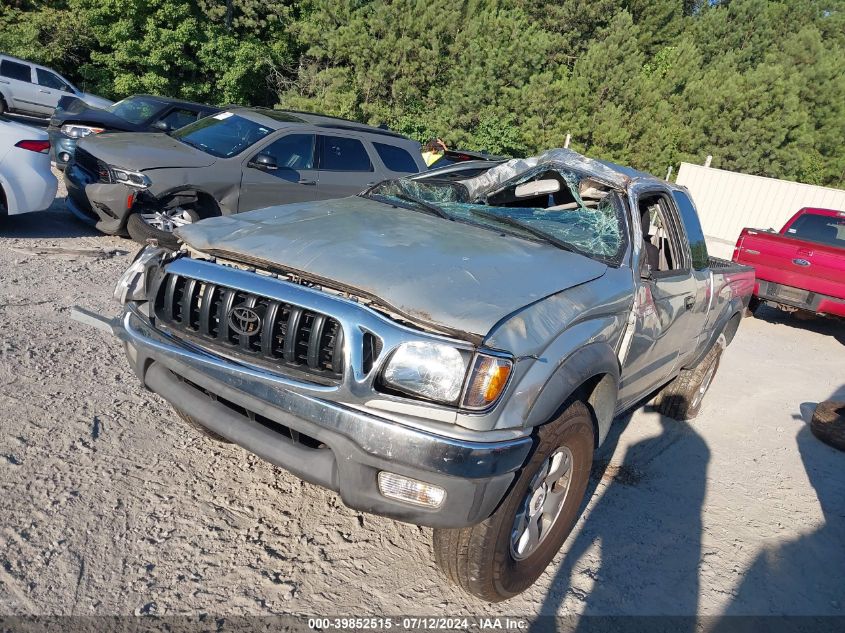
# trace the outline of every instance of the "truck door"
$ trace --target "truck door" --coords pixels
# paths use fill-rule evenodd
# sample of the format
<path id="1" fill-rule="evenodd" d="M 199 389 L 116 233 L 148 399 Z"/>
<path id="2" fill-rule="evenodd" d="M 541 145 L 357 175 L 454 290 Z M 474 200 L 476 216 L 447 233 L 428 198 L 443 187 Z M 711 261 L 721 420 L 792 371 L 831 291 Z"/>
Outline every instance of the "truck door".
<path id="1" fill-rule="evenodd" d="M 701 280 L 693 269 L 690 252 L 676 206 L 668 191 L 644 191 L 637 195 L 635 209 L 641 219 L 642 243 L 639 262 L 640 278 L 634 305 L 634 331 L 629 348 L 623 359 L 621 400 L 629 403 L 642 397 L 668 380 L 683 361 L 695 350 L 707 311 L 707 281 Z"/>
<path id="2" fill-rule="evenodd" d="M 289 203 L 313 201 L 317 198 L 316 189 L 318 173 L 315 167 L 315 152 L 316 138 L 314 133 L 290 133 L 277 138 L 251 154 L 244 166 L 238 208 L 239 212 Z M 256 159 L 262 155 L 272 157 L 276 165 L 269 167 Z"/>

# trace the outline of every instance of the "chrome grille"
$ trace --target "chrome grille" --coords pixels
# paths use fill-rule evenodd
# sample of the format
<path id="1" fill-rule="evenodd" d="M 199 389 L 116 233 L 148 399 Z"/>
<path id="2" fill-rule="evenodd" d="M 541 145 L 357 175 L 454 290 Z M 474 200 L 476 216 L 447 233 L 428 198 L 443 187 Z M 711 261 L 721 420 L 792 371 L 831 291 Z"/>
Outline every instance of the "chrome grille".
<path id="1" fill-rule="evenodd" d="M 329 316 L 278 300 L 172 273 L 165 273 L 155 294 L 155 315 L 159 323 L 177 335 L 195 339 L 203 348 L 243 357 L 279 368 L 288 368 L 339 383 L 343 368 L 343 332 L 339 322 Z M 259 318 L 257 327 L 251 330 L 242 327 L 240 332 L 233 327 L 233 311 L 237 308 L 246 308 Z"/>

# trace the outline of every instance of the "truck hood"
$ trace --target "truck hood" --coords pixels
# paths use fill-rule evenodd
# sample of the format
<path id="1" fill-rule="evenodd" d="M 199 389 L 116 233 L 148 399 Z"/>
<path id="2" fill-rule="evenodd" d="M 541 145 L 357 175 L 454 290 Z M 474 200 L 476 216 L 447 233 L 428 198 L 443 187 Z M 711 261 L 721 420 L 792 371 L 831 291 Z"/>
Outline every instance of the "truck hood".
<path id="1" fill-rule="evenodd" d="M 357 197 L 278 206 L 232 216 L 211 218 L 179 229 L 176 234 L 192 248 L 231 259 L 296 272 L 330 286 L 353 291 L 372 298 L 385 307 L 418 324 L 451 333 L 485 336 L 502 318 L 545 297 L 603 276 L 607 266 L 592 259 L 551 246 Z"/>
<path id="2" fill-rule="evenodd" d="M 163 168 L 197 168 L 209 166 L 215 162 L 215 157 L 178 141 L 164 133 L 112 133 L 104 132 L 99 135 L 87 137 L 81 140 L 79 146 L 108 164 L 136 171 L 144 171 Z"/>

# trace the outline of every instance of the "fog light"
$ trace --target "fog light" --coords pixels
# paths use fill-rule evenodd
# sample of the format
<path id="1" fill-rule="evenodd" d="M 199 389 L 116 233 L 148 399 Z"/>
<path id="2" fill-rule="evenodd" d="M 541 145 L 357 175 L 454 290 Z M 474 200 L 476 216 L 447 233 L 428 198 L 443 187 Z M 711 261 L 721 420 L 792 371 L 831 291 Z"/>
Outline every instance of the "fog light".
<path id="1" fill-rule="evenodd" d="M 71 157 L 69 153 L 67 152 L 61 152 L 59 156 L 62 162 L 69 162 Z"/>
<path id="2" fill-rule="evenodd" d="M 381 471 L 378 475 L 378 484 L 380 492 L 386 497 L 426 507 L 436 508 L 440 506 L 445 498 L 447 492 L 440 487 L 385 471 Z"/>

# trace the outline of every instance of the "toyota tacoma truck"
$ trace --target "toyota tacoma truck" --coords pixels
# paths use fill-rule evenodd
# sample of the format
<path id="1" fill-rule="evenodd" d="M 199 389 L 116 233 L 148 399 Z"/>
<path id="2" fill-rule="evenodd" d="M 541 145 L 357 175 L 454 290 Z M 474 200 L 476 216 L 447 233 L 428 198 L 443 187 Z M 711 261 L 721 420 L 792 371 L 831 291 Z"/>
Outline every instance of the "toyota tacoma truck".
<path id="1" fill-rule="evenodd" d="M 533 158 L 507 161 L 468 179 L 397 179 L 385 181 L 354 197 L 279 206 L 199 222 L 177 230 L 184 245 L 174 252 L 149 244 L 120 279 L 115 292 L 125 311 L 115 321 L 77 310 L 76 317 L 118 335 L 143 386 L 168 400 L 183 419 L 217 439 L 235 443 L 307 481 L 337 492 L 349 508 L 433 528 L 435 560 L 449 578 L 466 591 L 489 601 L 504 600 L 528 588 L 546 568 L 573 528 L 586 490 L 595 449 L 604 441 L 614 417 L 657 392 L 656 409 L 678 419 L 694 418 L 747 306 L 754 282 L 752 269 L 709 257 L 693 202 L 685 189 L 632 170 L 558 149 Z"/>
<path id="2" fill-rule="evenodd" d="M 756 282 L 750 308 L 752 312 L 763 302 L 787 312 L 803 311 L 823 316 L 845 317 L 845 211 L 813 208 L 802 208 L 778 232 L 747 228 L 742 230 L 734 250 L 733 261 L 754 267 L 756 274 Z"/>

